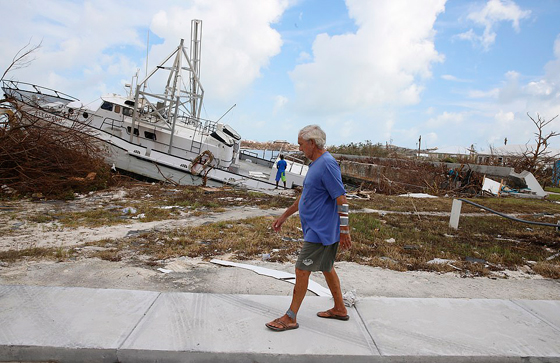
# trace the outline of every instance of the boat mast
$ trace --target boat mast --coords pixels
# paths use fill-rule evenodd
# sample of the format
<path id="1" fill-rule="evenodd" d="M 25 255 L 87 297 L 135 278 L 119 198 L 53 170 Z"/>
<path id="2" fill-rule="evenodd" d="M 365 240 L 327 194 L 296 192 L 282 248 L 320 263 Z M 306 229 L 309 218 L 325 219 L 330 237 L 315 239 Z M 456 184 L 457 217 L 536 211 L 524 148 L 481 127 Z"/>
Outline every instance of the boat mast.
<path id="1" fill-rule="evenodd" d="M 200 76 L 200 63 L 201 49 L 202 27 L 202 21 L 195 19 L 191 21 L 191 42 L 190 57 L 192 62 L 193 70 L 191 73 L 190 86 L 191 84 L 191 92 L 194 96 L 198 94 L 198 79 Z M 200 108 L 197 103 L 194 97 L 191 100 L 191 108 L 194 114 L 198 119 L 200 116 Z M 201 99 L 203 94 L 203 89 L 202 91 Z"/>
<path id="2" fill-rule="evenodd" d="M 200 66 L 201 32 L 202 21 L 194 19 L 191 23 L 191 55 L 193 62 L 189 57 L 182 38 L 179 46 L 162 62 L 153 69 L 151 73 L 147 74 L 145 79 L 136 84 L 135 103 L 132 124 L 133 129 L 137 123 L 148 124 L 150 128 L 159 128 L 171 131 L 171 138 L 168 151 L 171 151 L 175 126 L 180 110 L 183 116 L 195 122 L 199 122 L 204 91 L 199 78 Z M 158 71 L 170 71 L 163 94 L 158 94 L 146 92 L 146 86 L 149 79 Z M 183 76 L 183 71 L 189 72 L 189 82 L 188 89 L 184 81 L 188 78 Z M 130 141 L 133 142 L 134 132 L 130 132 Z"/>

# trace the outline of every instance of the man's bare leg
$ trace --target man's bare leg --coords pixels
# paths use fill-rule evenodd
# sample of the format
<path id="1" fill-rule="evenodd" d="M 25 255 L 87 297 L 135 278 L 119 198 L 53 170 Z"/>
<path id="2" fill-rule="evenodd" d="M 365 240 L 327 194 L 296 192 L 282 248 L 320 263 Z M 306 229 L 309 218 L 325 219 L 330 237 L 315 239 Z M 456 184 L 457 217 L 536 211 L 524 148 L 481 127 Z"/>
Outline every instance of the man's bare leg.
<path id="1" fill-rule="evenodd" d="M 344 304 L 339 277 L 336 272 L 334 266 L 329 273 L 324 271 L 323 270 L 323 274 L 325 278 L 334 300 L 334 306 L 331 310 L 334 314 L 343 316 L 347 315 L 347 310 Z"/>
<path id="2" fill-rule="evenodd" d="M 297 314 L 305 296 L 307 292 L 308 285 L 311 272 L 303 270 L 296 268 L 295 272 L 296 280 L 293 291 L 292 301 L 290 306 L 290 310 Z M 278 319 L 283 322 L 289 326 L 293 325 L 297 322 L 297 318 L 292 319 L 286 313 Z M 267 324 L 278 328 L 282 328 L 282 325 L 274 321 Z"/>

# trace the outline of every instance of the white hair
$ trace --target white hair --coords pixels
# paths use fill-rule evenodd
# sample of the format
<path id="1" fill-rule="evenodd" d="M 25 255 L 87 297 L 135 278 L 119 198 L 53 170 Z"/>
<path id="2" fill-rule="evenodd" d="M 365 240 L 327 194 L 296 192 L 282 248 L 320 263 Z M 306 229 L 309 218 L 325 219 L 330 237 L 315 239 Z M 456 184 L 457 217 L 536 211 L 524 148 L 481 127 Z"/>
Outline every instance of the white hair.
<path id="1" fill-rule="evenodd" d="M 308 125 L 300 130 L 298 135 L 302 137 L 305 140 L 313 140 L 319 149 L 324 149 L 326 142 L 326 135 L 324 131 L 317 125 Z"/>

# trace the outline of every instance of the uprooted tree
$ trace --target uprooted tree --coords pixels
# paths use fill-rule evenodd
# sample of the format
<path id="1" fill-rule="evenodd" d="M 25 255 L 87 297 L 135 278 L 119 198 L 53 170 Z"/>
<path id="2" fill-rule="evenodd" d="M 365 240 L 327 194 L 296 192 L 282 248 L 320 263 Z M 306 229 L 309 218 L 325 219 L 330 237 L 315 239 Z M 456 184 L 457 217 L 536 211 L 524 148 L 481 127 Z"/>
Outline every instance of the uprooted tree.
<path id="1" fill-rule="evenodd" d="M 550 170 L 549 166 L 558 158 L 558 154 L 552 153 L 549 149 L 551 139 L 560 135 L 560 132 L 553 131 L 545 132 L 545 128 L 559 116 L 557 115 L 552 118 L 547 120 L 537 113 L 537 117 L 536 119 L 527 112 L 527 116 L 531 119 L 537 130 L 534 134 L 535 138 L 535 143 L 534 147 L 526 145 L 525 149 L 522 153 L 522 157 L 513 163 L 516 169 L 522 169 L 531 172 L 538 179 L 542 182 L 549 180 L 550 175 Z"/>
<path id="2" fill-rule="evenodd" d="M 85 132 L 83 123 L 74 122 L 71 127 L 64 127 L 54 122 L 49 122 L 34 114 L 33 108 L 24 107 L 12 98 L 6 96 L 0 102 L 0 194 L 11 194 L 36 195 L 52 198 L 71 198 L 75 192 L 83 192 L 106 187 L 111 177 L 109 166 L 104 163 L 102 147 L 94 137 Z M 28 44 L 17 53 L 10 65 L 3 74 L 1 82 L 9 71 L 26 67 L 31 63 L 30 55 L 40 47 Z"/>
<path id="3" fill-rule="evenodd" d="M 49 198 L 72 198 L 72 194 L 105 188 L 110 180 L 111 175 L 109 166 L 104 162 L 102 148 L 95 138 L 84 132 L 82 124 L 76 123 L 70 128 L 64 127 L 52 122 L 48 122 L 25 110 L 11 99 L 0 100 L 0 171 L 0 193 L 14 193 L 26 195 L 37 195 Z"/>

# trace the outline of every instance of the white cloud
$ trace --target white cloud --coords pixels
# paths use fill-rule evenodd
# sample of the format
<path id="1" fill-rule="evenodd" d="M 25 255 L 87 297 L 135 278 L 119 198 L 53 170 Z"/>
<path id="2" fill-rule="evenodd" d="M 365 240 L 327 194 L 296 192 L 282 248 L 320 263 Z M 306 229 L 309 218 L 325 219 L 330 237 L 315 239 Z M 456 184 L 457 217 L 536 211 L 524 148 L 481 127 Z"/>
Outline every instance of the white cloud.
<path id="1" fill-rule="evenodd" d="M 434 132 L 430 132 L 422 136 L 421 145 L 422 149 L 432 148 L 436 146 L 437 144 L 438 138 L 438 134 Z"/>
<path id="2" fill-rule="evenodd" d="M 274 107 L 273 110 L 273 114 L 276 114 L 285 107 L 288 102 L 289 101 L 287 97 L 280 95 L 279 95 L 275 97 Z"/>
<path id="3" fill-rule="evenodd" d="M 430 128 L 453 127 L 455 127 L 462 124 L 465 117 L 463 113 L 444 112 L 436 117 L 430 119 L 426 122 L 426 126 Z"/>
<path id="4" fill-rule="evenodd" d="M 456 76 L 445 74 L 446 75 L 442 75 L 441 78 L 448 81 L 464 83 L 468 82 L 472 82 L 470 80 L 462 79 L 456 77 Z"/>
<path id="5" fill-rule="evenodd" d="M 311 113 L 323 113 L 342 112 L 346 110 L 367 109 L 384 104 L 405 105 L 418 103 L 423 89 L 421 81 L 431 77 L 431 64 L 443 61 L 443 56 L 435 50 L 433 25 L 438 14 L 444 10 L 444 0 L 435 0 L 419 2 L 388 0 L 374 2 L 367 0 L 348 0 L 347 4 L 350 16 L 359 28 L 356 32 L 333 36 L 326 34 L 318 35 L 313 44 L 313 61 L 305 64 L 298 65 L 290 74 L 295 87 L 297 103 L 301 109 Z"/>
<path id="6" fill-rule="evenodd" d="M 508 103 L 512 102 L 517 99 L 522 95 L 521 90 L 519 83 L 520 74 L 515 71 L 510 71 L 505 74 L 505 78 L 504 85 L 499 91 L 499 100 L 503 103 Z"/>
<path id="7" fill-rule="evenodd" d="M 505 112 L 501 110 L 494 117 L 495 119 L 502 128 L 506 128 L 510 127 L 515 118 L 515 116 L 513 112 Z"/>
<path id="8" fill-rule="evenodd" d="M 525 91 L 529 94 L 537 96 L 549 96 L 553 93 L 554 89 L 554 86 L 549 83 L 549 82 L 545 80 L 541 80 L 533 82 L 529 82 L 525 87 Z"/>
<path id="9" fill-rule="evenodd" d="M 493 98 L 497 98 L 499 95 L 500 91 L 501 90 L 497 88 L 486 91 L 478 90 L 473 90 L 469 91 L 467 96 L 470 98 L 478 99 L 489 98 L 487 99 Z"/>
<path id="10" fill-rule="evenodd" d="M 488 50 L 490 46 L 494 44 L 497 35 L 495 29 L 498 23 L 503 22 L 511 22 L 515 32 L 520 30 L 519 24 L 520 20 L 530 17 L 531 11 L 527 10 L 523 10 L 511 0 L 489 0 L 482 9 L 470 13 L 467 18 L 480 26 L 484 27 L 484 32 L 480 35 L 476 35 L 473 29 L 459 35 L 459 38 L 472 41 L 474 43 L 480 43 L 484 49 Z"/>
<path id="11" fill-rule="evenodd" d="M 15 79 L 39 84 L 66 92 L 88 101 L 99 96 L 98 91 L 122 92 L 122 83 L 129 82 L 139 68 L 143 77 L 145 70 L 146 38 L 148 27 L 152 33 L 150 37 L 152 45 L 149 57 L 150 69 L 177 48 L 180 38 L 185 38 L 186 45 L 190 47 L 190 35 L 191 19 L 203 19 L 201 70 L 206 100 L 228 104 L 261 75 L 261 70 L 269 65 L 269 60 L 280 52 L 282 44 L 280 34 L 270 26 L 278 20 L 289 4 L 288 0 L 272 0 L 268 1 L 252 0 L 217 0 L 210 2 L 202 0 L 172 1 L 137 0 L 133 3 L 104 0 L 49 2 L 47 7 L 42 0 L 6 1 L 2 3 L 4 14 L 9 14 L 0 25 L 2 33 L 11 35 L 0 40 L 3 54 L 10 55 L 0 60 L 0 69 L 5 69 L 11 60 L 12 56 L 32 38 L 33 43 L 44 42 L 30 68 L 10 75 Z"/>
<path id="12" fill-rule="evenodd" d="M 312 56 L 307 52 L 303 51 L 302 53 L 301 51 L 297 60 L 297 63 L 305 63 L 311 60 L 312 60 Z"/>
<path id="13" fill-rule="evenodd" d="M 455 81 L 458 79 L 454 76 L 450 75 L 442 75 L 441 78 L 445 80 L 451 81 Z"/>

